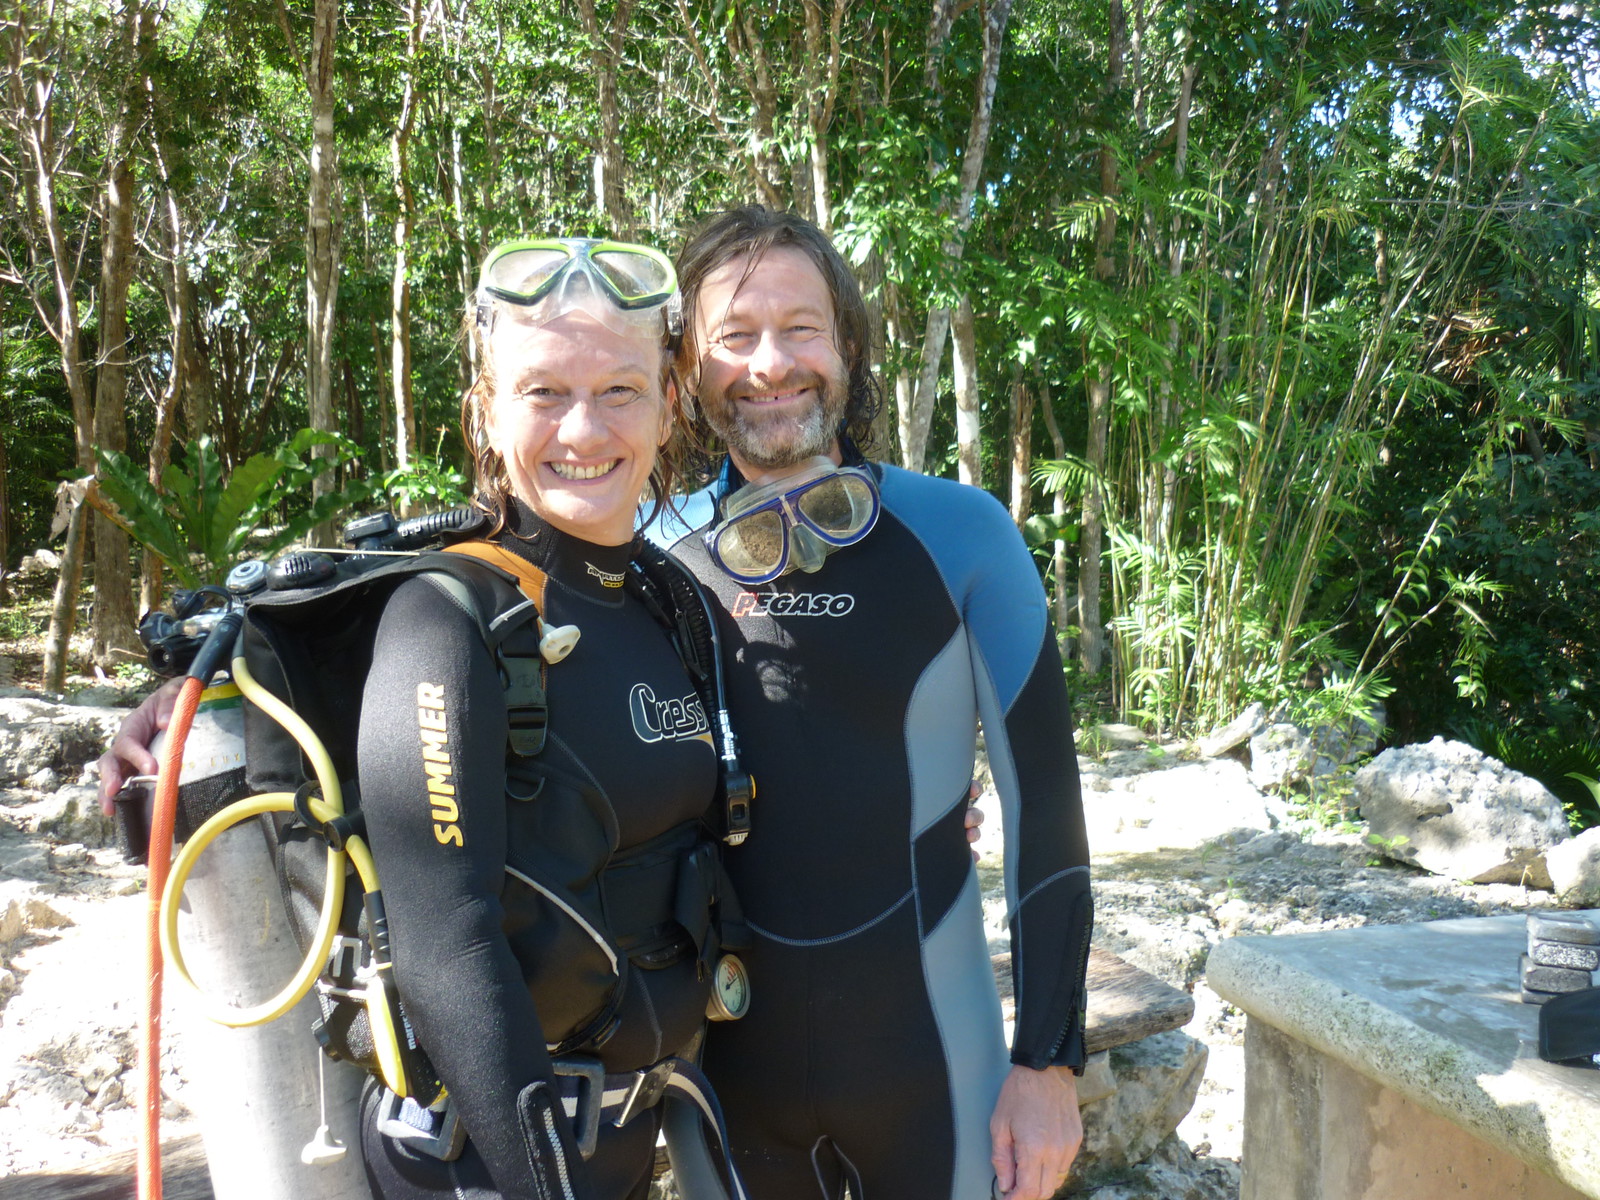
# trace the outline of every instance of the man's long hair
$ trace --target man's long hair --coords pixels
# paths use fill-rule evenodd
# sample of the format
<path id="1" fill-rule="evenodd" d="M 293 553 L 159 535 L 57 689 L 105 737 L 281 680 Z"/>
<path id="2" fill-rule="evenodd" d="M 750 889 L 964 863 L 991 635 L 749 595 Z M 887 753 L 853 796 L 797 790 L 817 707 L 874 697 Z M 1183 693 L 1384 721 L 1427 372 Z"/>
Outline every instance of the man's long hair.
<path id="1" fill-rule="evenodd" d="M 768 251 L 776 247 L 793 247 L 805 254 L 821 273 L 832 299 L 838 347 L 846 369 L 848 395 L 841 430 L 863 455 L 873 452 L 873 422 L 882 405 L 882 389 L 870 367 L 870 320 L 857 282 L 849 267 L 824 233 L 812 223 L 793 213 L 772 210 L 760 205 L 748 205 L 711 216 L 692 231 L 676 263 L 683 302 L 685 333 L 680 349 L 679 372 L 683 380 L 699 380 L 695 355 L 703 352 L 694 339 L 700 290 L 707 276 L 729 262 L 747 255 L 746 278 Z M 716 440 L 697 405 L 692 424 L 700 444 L 709 450 Z"/>

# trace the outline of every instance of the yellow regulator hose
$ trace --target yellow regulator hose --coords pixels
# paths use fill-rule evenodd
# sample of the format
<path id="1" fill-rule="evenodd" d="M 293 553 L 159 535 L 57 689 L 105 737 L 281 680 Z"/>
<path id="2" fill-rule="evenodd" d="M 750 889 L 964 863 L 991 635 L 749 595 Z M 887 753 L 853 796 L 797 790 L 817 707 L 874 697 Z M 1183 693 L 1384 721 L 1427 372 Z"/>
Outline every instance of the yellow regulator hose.
<path id="1" fill-rule="evenodd" d="M 328 847 L 323 902 L 313 944 L 291 981 L 272 998 L 243 1008 L 208 995 L 190 976 L 182 955 L 178 934 L 179 905 L 185 884 L 200 855 L 223 832 L 260 814 L 295 811 L 295 797 L 289 791 L 259 794 L 234 803 L 208 819 L 185 844 L 173 862 L 163 896 L 159 934 L 162 950 L 176 977 L 199 997 L 203 1013 L 214 1022 L 234 1028 L 261 1024 L 285 1014 L 311 990 L 329 958 L 344 901 L 346 855 L 354 865 L 365 891 L 374 892 L 379 887 L 375 865 L 362 838 L 348 836 L 341 851 Z M 342 793 L 332 760 L 322 742 L 297 713 L 253 678 L 243 657 L 236 657 L 231 665 L 234 681 L 248 699 L 287 730 L 310 760 L 323 796 L 306 801 L 311 815 L 322 823 L 344 816 Z"/>

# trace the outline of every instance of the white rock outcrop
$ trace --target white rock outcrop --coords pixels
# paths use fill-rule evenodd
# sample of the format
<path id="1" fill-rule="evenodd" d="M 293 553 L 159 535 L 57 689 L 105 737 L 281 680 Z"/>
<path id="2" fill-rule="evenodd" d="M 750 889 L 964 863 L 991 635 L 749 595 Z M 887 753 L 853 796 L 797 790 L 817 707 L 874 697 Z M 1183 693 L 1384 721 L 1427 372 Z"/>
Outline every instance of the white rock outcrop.
<path id="1" fill-rule="evenodd" d="M 1569 827 L 1560 802 L 1546 787 L 1463 743 L 1436 738 L 1429 742 L 1388 749 L 1355 775 L 1356 800 L 1383 855 L 1447 877 L 1479 883 L 1521 883 L 1540 888 L 1552 887 L 1545 853 L 1569 839 Z"/>
<path id="2" fill-rule="evenodd" d="M 1318 756 L 1309 736 L 1296 725 L 1289 723 L 1270 724 L 1250 738 L 1250 781 L 1256 788 L 1265 791 L 1288 787 L 1303 780 L 1310 774 Z"/>
<path id="3" fill-rule="evenodd" d="M 1554 890 L 1564 903 L 1578 907 L 1600 907 L 1600 825 L 1587 830 L 1547 851 L 1545 859 Z"/>
<path id="4" fill-rule="evenodd" d="M 1084 1142 L 1070 1178 L 1088 1186 L 1148 1159 L 1173 1132 L 1192 1107 L 1202 1079 L 1208 1055 L 1206 1044 L 1175 1029 L 1109 1051 L 1110 1068 L 1116 1084 L 1114 1092 L 1082 1107 Z"/>

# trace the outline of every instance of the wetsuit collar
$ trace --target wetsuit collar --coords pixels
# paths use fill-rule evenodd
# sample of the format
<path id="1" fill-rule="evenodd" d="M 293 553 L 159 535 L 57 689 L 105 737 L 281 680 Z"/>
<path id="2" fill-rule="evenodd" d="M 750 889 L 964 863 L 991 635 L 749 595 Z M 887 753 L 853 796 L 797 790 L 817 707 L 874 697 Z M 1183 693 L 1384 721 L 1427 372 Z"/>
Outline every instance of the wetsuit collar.
<path id="1" fill-rule="evenodd" d="M 620 605 L 623 601 L 623 583 L 637 541 L 618 546 L 598 545 L 562 532 L 537 515 L 520 500 L 513 497 L 508 511 L 507 530 L 511 536 L 501 539 L 501 546 L 543 569 L 550 580 L 590 600 L 609 605 Z"/>

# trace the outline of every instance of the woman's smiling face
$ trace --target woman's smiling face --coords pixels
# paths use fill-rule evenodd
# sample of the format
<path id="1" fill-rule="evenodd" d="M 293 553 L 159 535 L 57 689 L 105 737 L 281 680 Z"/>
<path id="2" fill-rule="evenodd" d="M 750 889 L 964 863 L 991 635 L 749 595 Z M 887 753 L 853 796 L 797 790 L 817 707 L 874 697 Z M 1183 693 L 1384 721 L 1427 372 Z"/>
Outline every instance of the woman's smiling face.
<path id="1" fill-rule="evenodd" d="M 662 394 L 663 351 L 658 337 L 618 334 L 576 310 L 539 327 L 501 320 L 486 341 L 496 383 L 486 405 L 485 427 L 490 443 L 503 459 L 513 493 L 551 526 L 596 544 L 621 545 L 632 539 L 636 510 L 670 426 L 670 398 Z"/>

